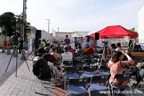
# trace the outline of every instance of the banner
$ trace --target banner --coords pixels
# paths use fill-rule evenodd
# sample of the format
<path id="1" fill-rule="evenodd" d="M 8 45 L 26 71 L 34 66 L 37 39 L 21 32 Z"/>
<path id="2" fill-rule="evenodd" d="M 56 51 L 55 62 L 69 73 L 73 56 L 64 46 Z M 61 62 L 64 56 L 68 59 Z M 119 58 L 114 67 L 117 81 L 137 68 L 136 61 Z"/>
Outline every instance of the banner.
<path id="1" fill-rule="evenodd" d="M 28 51 L 31 52 L 32 52 L 32 37 L 28 37 Z"/>

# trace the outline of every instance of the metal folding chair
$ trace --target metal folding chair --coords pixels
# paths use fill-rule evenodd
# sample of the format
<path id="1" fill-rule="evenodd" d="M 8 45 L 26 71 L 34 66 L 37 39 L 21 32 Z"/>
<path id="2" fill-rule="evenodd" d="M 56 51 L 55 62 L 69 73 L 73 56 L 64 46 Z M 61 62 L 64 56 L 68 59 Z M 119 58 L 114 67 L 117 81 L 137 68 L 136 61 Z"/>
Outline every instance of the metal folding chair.
<path id="1" fill-rule="evenodd" d="M 83 95 L 81 96 L 87 95 L 88 96 L 89 92 L 88 94 L 87 88 L 88 89 L 90 85 L 91 78 L 80 78 L 76 79 L 69 79 L 69 80 L 66 92 L 66 96 L 67 96 L 71 95 L 70 96 Z"/>
<path id="2" fill-rule="evenodd" d="M 83 78 L 87 77 L 91 77 L 97 74 L 97 70 L 98 66 L 83 66 L 83 71 L 82 76 Z"/>
<path id="3" fill-rule="evenodd" d="M 66 89 L 66 84 L 68 80 L 69 79 L 76 78 L 80 78 L 82 67 L 78 67 L 74 66 L 72 67 L 65 67 L 65 71 L 64 80 L 64 89 Z"/>
<path id="4" fill-rule="evenodd" d="M 66 78 L 70 79 L 73 78 L 79 78 L 81 76 L 79 76 L 82 69 L 82 67 L 78 67 L 75 66 L 71 67 L 65 67 L 65 69 L 66 75 L 65 73 Z"/>
<path id="5" fill-rule="evenodd" d="M 131 75 L 129 74 L 115 74 L 115 76 L 113 80 L 110 85 L 111 91 L 112 91 L 112 95 L 114 96 L 114 89 L 122 89 L 122 90 L 125 89 L 129 88 L 131 93 L 131 96 L 133 96 L 132 91 L 132 89 L 130 83 L 130 79 Z M 113 83 L 115 79 L 119 80 L 120 81 L 128 81 L 128 84 L 125 86 L 114 86 Z M 116 91 L 117 90 L 115 90 L 115 91 Z M 118 93 L 118 92 L 117 91 L 117 93 Z"/>
<path id="6" fill-rule="evenodd" d="M 73 61 L 63 61 L 63 65 L 66 66 L 73 66 L 74 62 L 73 64 Z"/>
<path id="7" fill-rule="evenodd" d="M 84 56 L 78 56 L 74 58 L 74 66 L 78 66 L 83 67 L 81 66 L 85 65 L 85 63 Z"/>
<path id="8" fill-rule="evenodd" d="M 108 82 L 110 75 L 106 75 L 104 76 L 93 76 L 91 82 L 91 84 L 89 88 L 90 94 L 90 96 L 97 96 L 106 95 L 110 95 L 107 93 L 110 93 L 110 89 L 108 84 L 110 84 Z"/>
<path id="9" fill-rule="evenodd" d="M 92 60 L 93 58 L 93 54 L 88 54 L 90 55 L 86 55 L 84 60 L 85 60 L 86 65 L 90 65 L 92 62 L 93 64 Z"/>
<path id="10" fill-rule="evenodd" d="M 45 93 L 36 91 L 36 90 L 35 87 L 36 89 L 36 84 L 38 81 L 39 80 L 40 80 L 42 87 L 45 88 L 51 92 L 52 92 L 51 88 L 52 89 L 56 88 L 53 86 L 53 81 L 54 75 L 52 71 L 53 76 L 52 74 L 52 78 L 46 79 L 38 79 L 36 76 L 34 87 L 34 92 L 37 94 L 44 95 L 48 95 L 48 93 Z"/>
<path id="11" fill-rule="evenodd" d="M 110 75 L 110 70 L 107 66 L 103 65 L 100 66 L 100 64 L 98 70 L 98 75 L 104 76 L 105 75 Z"/>

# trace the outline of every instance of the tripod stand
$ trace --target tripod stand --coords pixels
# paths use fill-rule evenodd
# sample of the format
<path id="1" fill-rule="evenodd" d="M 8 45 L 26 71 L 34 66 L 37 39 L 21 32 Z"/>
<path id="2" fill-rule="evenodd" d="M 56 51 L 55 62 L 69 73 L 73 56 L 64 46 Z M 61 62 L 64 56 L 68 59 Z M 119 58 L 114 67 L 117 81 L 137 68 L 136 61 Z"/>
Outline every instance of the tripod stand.
<path id="1" fill-rule="evenodd" d="M 14 55 L 14 52 L 17 51 L 17 47 L 14 47 L 14 49 L 9 61 L 9 62 L 6 68 L 5 73 L 6 73 L 10 63 L 13 55 Z M 18 59 L 18 52 L 16 52 L 17 56 L 16 57 L 16 75 L 15 75 L 17 78 L 17 71 Z M 25 58 L 24 54 L 22 49 L 22 56 L 23 56 L 27 66 L 29 71 L 30 71 L 28 64 L 26 60 L 26 56 Z"/>
<path id="2" fill-rule="evenodd" d="M 107 52 L 110 51 L 107 44 L 109 42 L 103 42 L 104 44 L 104 49 L 102 55 L 102 57 L 100 63 L 100 67 L 102 64 L 102 62 L 105 58 L 106 60 L 107 54 L 108 56 Z"/>

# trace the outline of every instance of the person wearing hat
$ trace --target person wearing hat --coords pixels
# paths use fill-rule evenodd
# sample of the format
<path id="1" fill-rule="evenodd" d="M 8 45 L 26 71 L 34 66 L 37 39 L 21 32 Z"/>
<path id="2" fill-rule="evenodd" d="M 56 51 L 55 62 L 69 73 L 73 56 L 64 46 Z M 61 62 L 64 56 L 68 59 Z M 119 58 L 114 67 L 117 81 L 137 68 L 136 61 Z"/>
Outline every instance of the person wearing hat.
<path id="1" fill-rule="evenodd" d="M 46 54 L 44 58 L 46 59 L 44 60 L 51 62 L 55 62 L 56 60 L 53 55 L 50 54 L 49 51 L 50 53 L 50 48 L 45 47 L 47 48 L 43 49 L 46 51 Z"/>
<path id="2" fill-rule="evenodd" d="M 51 70 L 50 71 L 50 66 L 48 65 L 46 60 L 44 58 L 46 51 L 44 50 L 40 50 L 42 51 L 39 51 L 36 55 L 33 60 L 33 71 L 34 75 L 36 75 L 38 79 L 42 79 L 45 80 L 51 78 L 52 78 L 52 74 L 53 74 Z"/>
<path id="3" fill-rule="evenodd" d="M 69 53 L 69 48 L 70 47 L 66 46 L 65 45 L 64 50 L 65 51 L 62 55 L 61 53 L 62 57 L 62 61 L 73 61 L 73 55 L 70 51 Z"/>

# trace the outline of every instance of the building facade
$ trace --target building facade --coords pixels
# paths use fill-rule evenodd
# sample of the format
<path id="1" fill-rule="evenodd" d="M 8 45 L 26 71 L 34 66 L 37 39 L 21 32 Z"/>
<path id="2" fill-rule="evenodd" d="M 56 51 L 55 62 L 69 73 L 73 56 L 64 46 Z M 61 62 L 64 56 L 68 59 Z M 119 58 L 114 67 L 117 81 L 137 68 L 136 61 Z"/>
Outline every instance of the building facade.
<path id="1" fill-rule="evenodd" d="M 65 35 L 68 35 L 70 37 L 86 37 L 84 36 L 88 35 L 89 31 L 74 31 L 72 32 L 54 32 L 54 37 L 58 38 L 59 37 L 65 38 Z"/>
<path id="2" fill-rule="evenodd" d="M 140 9 L 139 7 L 138 14 L 138 28 L 139 40 L 143 40 L 142 39 L 144 40 L 143 36 L 144 38 L 144 4 Z"/>

